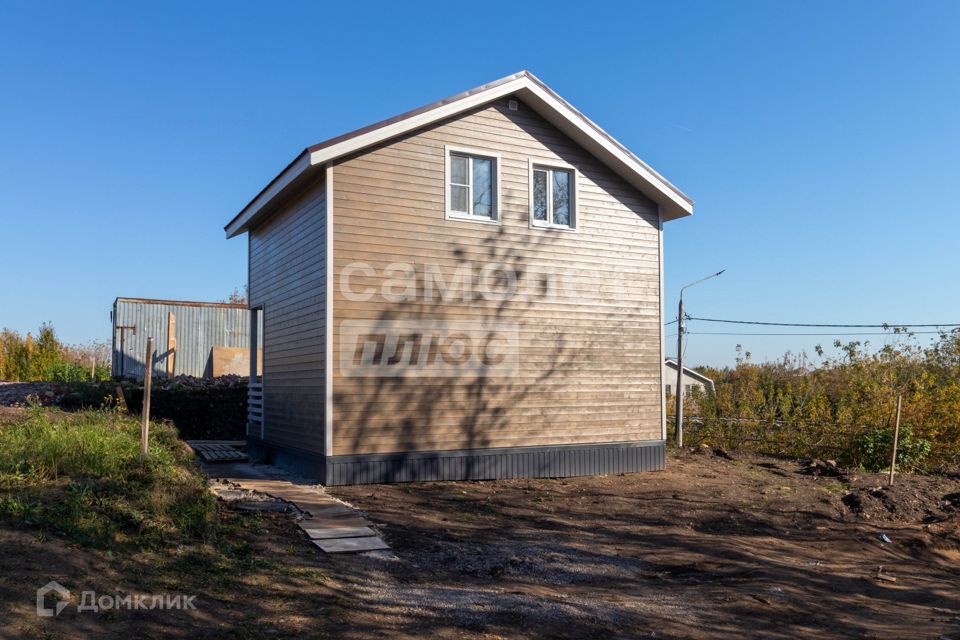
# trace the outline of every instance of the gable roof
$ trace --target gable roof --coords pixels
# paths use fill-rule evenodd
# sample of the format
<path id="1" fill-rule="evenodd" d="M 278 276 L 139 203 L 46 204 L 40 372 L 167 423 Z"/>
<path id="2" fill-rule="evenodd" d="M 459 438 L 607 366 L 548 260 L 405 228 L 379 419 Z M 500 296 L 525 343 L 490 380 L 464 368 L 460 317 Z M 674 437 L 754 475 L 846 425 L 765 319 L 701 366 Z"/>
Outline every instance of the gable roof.
<path id="1" fill-rule="evenodd" d="M 678 189 L 528 71 L 522 71 L 487 84 L 316 144 L 304 150 L 224 227 L 228 238 L 245 232 L 260 215 L 269 211 L 271 202 L 311 177 L 317 169 L 340 158 L 509 95 L 514 95 L 624 179 L 658 204 L 662 221 L 671 220 L 693 214 L 693 201 Z"/>
<path id="2" fill-rule="evenodd" d="M 715 385 L 712 379 L 694 370 L 684 366 L 683 368 L 684 376 L 696 379 L 702 383 L 706 384 L 712 388 Z M 673 358 L 666 358 L 664 364 L 672 369 L 676 370 L 678 365 L 677 361 Z"/>

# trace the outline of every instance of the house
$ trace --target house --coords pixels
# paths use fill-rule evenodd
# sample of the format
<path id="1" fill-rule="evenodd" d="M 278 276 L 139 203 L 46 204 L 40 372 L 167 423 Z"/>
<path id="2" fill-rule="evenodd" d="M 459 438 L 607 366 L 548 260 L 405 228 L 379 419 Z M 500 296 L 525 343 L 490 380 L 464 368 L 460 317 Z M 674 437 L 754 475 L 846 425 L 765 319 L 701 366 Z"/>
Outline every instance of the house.
<path id="1" fill-rule="evenodd" d="M 703 394 L 714 391 L 714 383 L 712 379 L 694 370 L 684 366 L 681 381 L 681 392 L 684 397 L 688 396 L 693 389 L 697 389 Z M 677 386 L 677 370 L 678 364 L 676 360 L 672 358 L 667 358 L 664 362 L 664 374 L 665 394 L 672 395 L 676 392 Z"/>
<path id="2" fill-rule="evenodd" d="M 140 378 L 144 377 L 147 340 L 152 337 L 154 350 L 153 375 L 157 377 L 183 375 L 198 377 L 213 377 L 231 374 L 247 376 L 250 369 L 250 312 L 245 304 L 147 299 L 141 298 L 117 297 L 110 314 L 112 325 L 112 376 Z"/>
<path id="3" fill-rule="evenodd" d="M 692 201 L 529 72 L 522 72 L 306 148 L 224 227 L 228 237 L 248 235 L 252 345 L 263 347 L 262 377 L 252 383 L 248 447 L 255 455 L 317 478 L 328 485 L 416 480 L 570 476 L 661 469 L 664 464 L 665 422 L 662 371 L 662 224 L 692 214 Z"/>

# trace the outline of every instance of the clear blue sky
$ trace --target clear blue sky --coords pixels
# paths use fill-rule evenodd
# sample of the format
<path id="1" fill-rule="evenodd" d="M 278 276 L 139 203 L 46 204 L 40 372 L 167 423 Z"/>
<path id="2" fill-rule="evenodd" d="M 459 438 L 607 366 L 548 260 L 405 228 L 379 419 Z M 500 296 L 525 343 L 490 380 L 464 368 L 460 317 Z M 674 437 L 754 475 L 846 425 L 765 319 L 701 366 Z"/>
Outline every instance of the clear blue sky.
<path id="1" fill-rule="evenodd" d="M 109 337 L 108 311 L 115 295 L 219 300 L 246 281 L 246 242 L 224 240 L 223 224 L 300 150 L 311 143 L 522 69 L 531 70 L 696 200 L 696 216 L 666 225 L 666 301 L 672 311 L 680 284 L 725 267 L 725 276 L 689 291 L 688 308 L 693 315 L 780 321 L 841 322 L 960 322 L 960 36 L 960 2 L 710 2 L 630 3 L 492 2 L 465 5 L 390 3 L 5 3 L 0 11 L 0 252 L 0 325 L 26 332 L 49 320 L 70 343 Z M 833 341 L 828 337 L 754 337 L 693 335 L 686 355 L 695 364 L 729 364 L 738 342 L 760 359 Z M 699 323 L 692 331 L 738 330 Z"/>

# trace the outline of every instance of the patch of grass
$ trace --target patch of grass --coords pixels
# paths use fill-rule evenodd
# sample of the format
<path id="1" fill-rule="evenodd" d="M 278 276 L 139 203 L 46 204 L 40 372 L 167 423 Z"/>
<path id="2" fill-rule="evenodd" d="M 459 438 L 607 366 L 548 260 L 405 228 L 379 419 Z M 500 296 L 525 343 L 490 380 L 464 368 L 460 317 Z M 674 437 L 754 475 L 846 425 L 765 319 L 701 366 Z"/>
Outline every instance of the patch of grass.
<path id="1" fill-rule="evenodd" d="M 264 573 L 280 574 L 282 565 L 270 554 L 264 554 L 251 542 L 257 534 L 270 535 L 270 531 L 263 529 L 267 524 L 260 515 L 224 509 L 220 514 L 220 529 L 216 540 L 208 544 L 195 544 L 178 548 L 176 554 L 164 566 L 163 571 L 173 585 L 185 580 L 193 584 L 202 584 L 209 594 L 227 597 L 244 588 L 245 581 L 252 575 Z"/>
<path id="2" fill-rule="evenodd" d="M 819 485 L 819 490 L 827 493 L 836 494 L 844 493 L 848 488 L 840 481 L 834 480 L 835 481 L 823 483 L 824 484 Z"/>
<path id="3" fill-rule="evenodd" d="M 218 525 L 216 500 L 207 490 L 205 477 L 194 464 L 191 452 L 178 438 L 173 426 L 161 422 L 151 423 L 150 453 L 145 459 L 139 452 L 140 425 L 137 420 L 116 412 L 96 411 L 62 414 L 35 407 L 25 414 L 0 426 L 0 516 L 20 526 L 38 529 L 42 535 L 51 534 L 66 537 L 83 545 L 106 548 L 127 545 L 142 548 L 155 548 L 187 541 L 205 541 L 214 539 Z"/>

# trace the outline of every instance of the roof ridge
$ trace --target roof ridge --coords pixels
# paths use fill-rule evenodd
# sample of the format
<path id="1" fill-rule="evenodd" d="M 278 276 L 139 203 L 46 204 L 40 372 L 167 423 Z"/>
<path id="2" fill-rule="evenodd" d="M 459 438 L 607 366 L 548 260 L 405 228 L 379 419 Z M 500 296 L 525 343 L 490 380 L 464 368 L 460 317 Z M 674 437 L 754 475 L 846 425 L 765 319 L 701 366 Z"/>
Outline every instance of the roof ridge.
<path id="1" fill-rule="evenodd" d="M 693 201 L 678 188 L 528 70 L 524 69 L 493 81 L 328 139 L 307 147 L 224 227 L 229 238 L 241 233 L 284 192 L 311 175 L 315 167 L 334 162 L 341 158 L 414 131 L 509 95 L 515 95 L 604 164 L 658 204 L 662 222 L 693 214 Z"/>
<path id="2" fill-rule="evenodd" d="M 426 104 L 333 137 L 307 147 L 305 152 L 313 152 L 376 130 L 397 122 L 402 121 L 419 114 L 428 112 L 438 107 L 453 103 L 523 77 L 527 77 L 534 81 L 539 82 L 535 77 L 526 70 L 518 72 L 436 101 Z"/>

